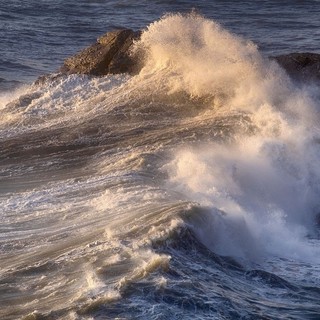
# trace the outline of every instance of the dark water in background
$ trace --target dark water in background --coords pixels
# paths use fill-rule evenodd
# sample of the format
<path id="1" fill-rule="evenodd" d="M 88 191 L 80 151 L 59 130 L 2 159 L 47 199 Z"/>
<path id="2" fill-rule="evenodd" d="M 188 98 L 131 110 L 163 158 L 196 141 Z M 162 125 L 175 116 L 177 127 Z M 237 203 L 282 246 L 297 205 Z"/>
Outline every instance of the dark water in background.
<path id="1" fill-rule="evenodd" d="M 316 0 L 300 1 L 164 1 L 72 1 L 52 0 L 32 1 L 12 1 L 1 1 L 0 8 L 0 68 L 1 87 L 4 81 L 13 81 L 28 82 L 33 80 L 39 75 L 52 72 L 57 69 L 65 58 L 91 43 L 100 35 L 114 28 L 125 27 L 133 29 L 144 29 L 149 23 L 160 18 L 165 12 L 188 12 L 194 8 L 207 17 L 216 20 L 228 29 L 253 41 L 267 54 L 276 54 L 300 51 L 308 51 L 315 52 L 319 51 L 320 33 L 320 2 Z"/>
<path id="2" fill-rule="evenodd" d="M 320 1 L 29 1 L 0 1 L 0 231 L 0 319 L 63 319 L 67 320 L 116 319 L 264 319 L 320 319 L 320 264 L 319 227 L 315 220 L 320 211 L 320 127 L 320 93 L 318 84 L 295 85 L 278 66 L 263 57 L 297 51 L 319 52 L 320 34 Z M 96 78 L 74 75 L 35 85 L 25 85 L 14 91 L 21 84 L 29 84 L 40 75 L 55 71 L 65 58 L 89 44 L 106 31 L 119 27 L 143 29 L 167 12 L 189 12 L 193 7 L 206 17 L 171 15 L 149 26 L 136 48 L 146 50 L 145 65 L 140 74 L 133 77 L 121 75 Z M 225 28 L 219 29 L 211 19 L 220 23 Z M 254 40 L 259 50 L 245 40 Z"/>

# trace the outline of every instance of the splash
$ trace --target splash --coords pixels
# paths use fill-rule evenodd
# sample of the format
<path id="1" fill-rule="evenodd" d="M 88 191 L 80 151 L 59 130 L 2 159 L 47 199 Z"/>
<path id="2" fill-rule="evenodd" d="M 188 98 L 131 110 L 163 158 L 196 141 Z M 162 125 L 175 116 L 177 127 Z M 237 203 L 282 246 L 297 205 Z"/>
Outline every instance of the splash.
<path id="1" fill-rule="evenodd" d="M 284 97 L 288 92 L 287 86 L 289 81 L 285 74 L 276 64 L 261 56 L 255 44 L 232 34 L 222 28 L 218 23 L 193 13 L 189 15 L 168 15 L 150 25 L 141 37 L 141 41 L 136 44 L 136 50 L 144 51 L 145 65 L 140 76 L 147 77 L 156 74 L 167 79 L 166 86 L 169 93 L 183 91 L 187 92 L 192 96 L 203 96 L 207 95 L 215 97 L 215 103 L 220 102 L 226 105 L 230 104 L 235 107 L 250 110 L 251 107 L 267 103 L 272 103 Z"/>
<path id="2" fill-rule="evenodd" d="M 313 259 L 318 250 L 308 244 L 307 237 L 315 234 L 315 217 L 319 213 L 320 173 L 317 164 L 320 153 L 317 122 L 319 117 L 317 107 L 318 103 L 312 88 L 297 88 L 279 66 L 261 55 L 254 44 L 230 33 L 216 23 L 201 16 L 193 14 L 187 15 L 169 15 L 150 25 L 142 35 L 141 40 L 137 45 L 145 51 L 145 66 L 139 75 L 140 79 L 152 78 L 154 83 L 161 83 L 169 95 L 176 92 L 185 92 L 192 97 L 212 97 L 211 108 L 218 109 L 225 115 L 245 112 L 255 128 L 253 135 L 236 134 L 232 144 L 219 144 L 214 142 L 196 147 L 181 148 L 175 155 L 172 163 L 165 168 L 169 173 L 171 183 L 170 187 L 182 193 L 189 199 L 206 208 L 206 217 L 196 228 L 199 236 L 206 245 L 221 254 L 250 258 L 258 252 L 268 253 L 294 258 Z"/>
<path id="3" fill-rule="evenodd" d="M 241 143 L 230 146 L 215 144 L 206 145 L 199 148 L 184 149 L 176 153 L 174 161 L 169 166 L 171 182 L 177 190 L 196 203 L 203 209 L 193 211 L 194 219 L 191 223 L 202 241 L 212 250 L 222 255 L 232 256 L 248 259 L 256 259 L 266 254 L 273 254 L 283 257 L 312 260 L 317 259 L 318 249 L 308 245 L 308 237 L 315 234 L 315 216 L 319 211 L 319 170 L 315 164 L 320 151 L 318 146 L 316 152 L 309 153 L 307 161 L 303 152 L 309 149 L 297 150 L 296 146 L 287 145 L 277 140 L 266 140 L 256 136 L 244 139 Z M 201 220 L 195 215 L 202 215 Z"/>

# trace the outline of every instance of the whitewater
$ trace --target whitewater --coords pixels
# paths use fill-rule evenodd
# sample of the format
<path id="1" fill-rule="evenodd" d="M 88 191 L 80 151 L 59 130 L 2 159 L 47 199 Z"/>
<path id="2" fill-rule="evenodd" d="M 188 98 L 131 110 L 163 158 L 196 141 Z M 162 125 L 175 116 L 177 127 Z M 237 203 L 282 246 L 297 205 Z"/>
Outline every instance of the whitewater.
<path id="1" fill-rule="evenodd" d="M 96 77 L 77 75 L 54 77 L 40 83 L 21 86 L 15 90 L 2 92 L 0 98 L 1 173 L 0 256 L 0 319 L 316 319 L 320 319 L 320 248 L 319 244 L 320 200 L 320 92 L 318 83 L 295 83 L 276 62 L 262 54 L 255 43 L 225 29 L 220 24 L 197 13 L 186 14 L 167 14 L 144 28 L 140 39 L 134 43 L 132 55 L 138 53 L 143 59 L 143 69 L 135 76 L 125 74 Z"/>

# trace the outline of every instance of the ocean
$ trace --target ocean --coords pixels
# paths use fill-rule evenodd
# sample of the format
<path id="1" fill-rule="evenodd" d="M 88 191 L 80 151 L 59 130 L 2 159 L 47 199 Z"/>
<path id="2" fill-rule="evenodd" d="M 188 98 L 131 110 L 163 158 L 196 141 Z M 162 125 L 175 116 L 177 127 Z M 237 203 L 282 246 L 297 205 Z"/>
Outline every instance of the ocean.
<path id="1" fill-rule="evenodd" d="M 167 1 L 41 0 L 0 0 L 0 182 L 0 319 L 48 320 L 137 319 L 214 319 L 221 320 L 320 319 L 320 162 L 320 86 L 316 81 L 296 82 L 270 57 L 295 52 L 320 52 L 320 1 L 221 1 Z M 144 51 L 143 69 L 136 75 L 121 74 L 98 77 L 71 75 L 35 83 L 39 76 L 56 72 L 65 59 L 92 43 L 106 32 L 119 28 L 142 30 L 141 38 L 134 43 L 134 50 Z"/>

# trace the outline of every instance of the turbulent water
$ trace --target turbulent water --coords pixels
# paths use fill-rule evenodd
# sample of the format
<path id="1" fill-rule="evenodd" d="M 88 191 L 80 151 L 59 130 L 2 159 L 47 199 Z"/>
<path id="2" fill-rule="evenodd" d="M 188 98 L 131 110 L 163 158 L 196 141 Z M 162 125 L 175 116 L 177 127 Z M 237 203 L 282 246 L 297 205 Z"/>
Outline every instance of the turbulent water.
<path id="1" fill-rule="evenodd" d="M 320 182 L 320 92 L 318 83 L 296 84 L 250 40 L 230 32 L 215 21 L 194 12 L 189 14 L 168 14 L 144 26 L 141 39 L 134 44 L 134 49 L 144 53 L 144 66 L 138 76 L 117 75 L 94 78 L 76 75 L 55 78 L 41 84 L 30 84 L 7 90 L 30 76 L 22 70 L 19 79 L 7 77 L 0 98 L 1 113 L 0 126 L 1 143 L 0 164 L 1 177 L 0 252 L 0 319 L 320 319 L 320 248 L 319 244 Z M 126 1 L 112 1 L 121 7 L 130 8 Z M 155 13 L 151 12 L 140 23 L 152 18 Z M 87 3 L 99 7 L 99 0 Z M 41 67 L 29 73 L 35 75 L 41 71 Z M 212 6 L 220 7 L 222 3 L 214 2 Z"/>

